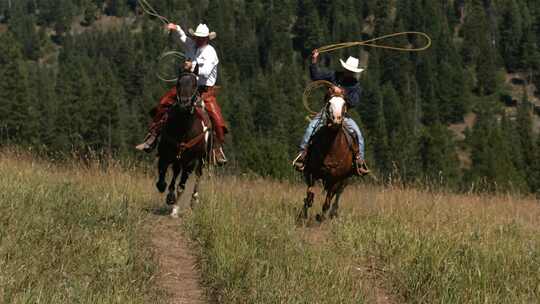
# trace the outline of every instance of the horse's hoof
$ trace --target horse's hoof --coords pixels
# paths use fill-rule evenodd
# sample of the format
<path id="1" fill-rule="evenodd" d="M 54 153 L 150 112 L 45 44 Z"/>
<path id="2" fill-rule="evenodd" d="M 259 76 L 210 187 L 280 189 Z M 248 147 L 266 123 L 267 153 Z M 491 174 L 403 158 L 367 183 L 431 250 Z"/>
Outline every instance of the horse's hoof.
<path id="1" fill-rule="evenodd" d="M 167 185 L 164 181 L 163 183 L 157 182 L 156 185 L 156 187 L 160 193 L 164 193 L 166 189 Z"/>
<path id="2" fill-rule="evenodd" d="M 173 205 L 175 204 L 177 199 L 176 198 L 175 194 L 173 193 L 169 193 L 167 196 L 166 200 L 166 204 L 169 205 Z"/>
<path id="3" fill-rule="evenodd" d="M 174 206 L 170 215 L 173 218 L 179 218 L 179 208 L 178 206 Z"/>
<path id="4" fill-rule="evenodd" d="M 190 205 L 192 209 L 196 206 L 195 205 L 199 204 L 200 200 L 199 202 L 199 197 L 198 193 L 197 193 L 193 195 L 191 199 Z"/>

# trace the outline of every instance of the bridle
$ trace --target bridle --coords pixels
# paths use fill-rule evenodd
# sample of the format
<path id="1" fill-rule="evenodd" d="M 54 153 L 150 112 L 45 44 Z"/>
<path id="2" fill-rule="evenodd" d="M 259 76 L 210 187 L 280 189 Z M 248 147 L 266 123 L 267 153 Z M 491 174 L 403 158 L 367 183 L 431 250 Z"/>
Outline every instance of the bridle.
<path id="1" fill-rule="evenodd" d="M 177 102 L 175 104 L 179 106 L 184 108 L 193 107 L 199 99 L 199 94 L 197 86 L 197 77 L 195 73 L 189 72 L 183 72 L 178 78 L 176 87 L 177 89 L 176 94 L 176 98 Z M 182 96 L 182 89 L 183 89 L 180 85 L 180 81 L 186 77 L 191 77 L 194 84 L 193 87 L 193 93 L 189 96 Z"/>
<path id="2" fill-rule="evenodd" d="M 344 101 L 346 97 L 340 94 L 331 94 L 327 100 L 325 107 L 325 115 L 327 119 L 327 125 L 333 125 L 333 114 L 331 111 L 331 105 L 330 100 L 332 100 L 332 98 L 337 97 L 343 98 Z M 342 117 L 345 117 L 346 113 L 347 113 L 348 107 L 346 100 L 342 108 Z"/>

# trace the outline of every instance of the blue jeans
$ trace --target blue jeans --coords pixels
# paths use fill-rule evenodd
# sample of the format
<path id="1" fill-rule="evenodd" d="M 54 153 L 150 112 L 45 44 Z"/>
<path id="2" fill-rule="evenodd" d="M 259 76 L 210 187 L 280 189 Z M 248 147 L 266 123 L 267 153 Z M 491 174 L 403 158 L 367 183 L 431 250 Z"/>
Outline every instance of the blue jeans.
<path id="1" fill-rule="evenodd" d="M 344 122 L 344 126 L 349 134 L 355 134 L 356 139 L 358 140 L 358 144 L 361 158 L 365 160 L 365 148 L 364 139 L 362 134 L 358 126 L 354 120 L 348 117 L 345 117 Z M 309 124 L 304 135 L 299 148 L 303 151 L 306 149 L 313 134 L 322 126 L 324 122 L 320 122 L 321 118 L 324 120 L 321 113 L 318 113 L 312 120 Z"/>

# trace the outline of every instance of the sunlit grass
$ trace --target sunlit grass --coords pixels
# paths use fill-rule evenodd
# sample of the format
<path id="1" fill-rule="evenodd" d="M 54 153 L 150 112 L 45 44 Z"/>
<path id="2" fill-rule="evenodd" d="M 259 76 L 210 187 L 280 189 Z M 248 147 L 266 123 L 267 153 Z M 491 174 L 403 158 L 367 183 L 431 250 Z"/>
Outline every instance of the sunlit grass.
<path id="1" fill-rule="evenodd" d="M 152 200 L 146 185 L 148 179 L 136 173 L 113 167 L 106 171 L 99 168 L 69 165 L 62 167 L 52 166 L 45 162 L 36 162 L 32 158 L 5 152 L 0 157 L 0 295 L 4 303 L 159 303 L 163 297 L 154 284 L 153 277 L 156 270 L 154 258 L 148 244 L 148 236 L 143 229 L 148 214 L 144 210 Z"/>
<path id="2" fill-rule="evenodd" d="M 538 201 L 509 195 L 471 195 L 424 191 L 388 186 L 351 185 L 343 195 L 339 218 L 319 225 L 311 220 L 306 227 L 295 222 L 305 191 L 302 185 L 269 181 L 263 179 L 216 176 L 203 182 L 201 203 L 191 212 L 187 211 L 181 222 L 194 241 L 204 282 L 218 303 L 375 303 L 376 298 L 386 297 L 397 303 L 540 303 L 540 205 Z M 166 297 L 155 284 L 156 262 L 149 245 L 149 210 L 163 199 L 155 194 L 152 178 L 133 166 L 118 166 L 112 161 L 105 166 L 97 161 L 86 167 L 77 163 L 58 165 L 14 153 L 0 153 L 0 302 L 9 303 L 164 303 Z M 320 213 L 320 195 L 310 214 Z"/>
<path id="3" fill-rule="evenodd" d="M 261 180 L 251 181 L 229 177 L 223 181 L 208 183 L 202 205 L 193 213 L 187 228 L 200 243 L 204 276 L 217 292 L 217 297 L 224 303 L 371 303 L 382 293 L 397 302 L 416 303 L 539 303 L 540 297 L 540 206 L 536 201 L 507 196 L 485 196 L 436 193 L 391 187 L 350 186 L 343 197 L 340 218 L 321 225 L 296 226 L 295 217 L 302 204 L 304 187 Z M 318 202 L 311 213 L 320 212 L 320 196 Z"/>

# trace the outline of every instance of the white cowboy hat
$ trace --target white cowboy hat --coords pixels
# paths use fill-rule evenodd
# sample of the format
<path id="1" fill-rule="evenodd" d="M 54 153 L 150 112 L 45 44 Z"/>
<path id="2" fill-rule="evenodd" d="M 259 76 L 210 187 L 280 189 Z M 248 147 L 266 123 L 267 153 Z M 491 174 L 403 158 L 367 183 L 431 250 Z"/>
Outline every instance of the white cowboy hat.
<path id="1" fill-rule="evenodd" d="M 341 58 L 340 61 L 342 66 L 347 70 L 351 71 L 355 73 L 360 73 L 365 70 L 363 69 L 358 67 L 359 65 L 359 59 L 356 58 L 351 56 L 351 57 L 348 58 L 346 62 L 344 62 Z"/>
<path id="2" fill-rule="evenodd" d="M 188 31 L 191 35 L 197 37 L 208 38 L 211 40 L 215 39 L 217 36 L 218 35 L 214 32 L 211 32 L 206 24 L 199 24 L 194 32 L 193 29 L 190 28 Z"/>

